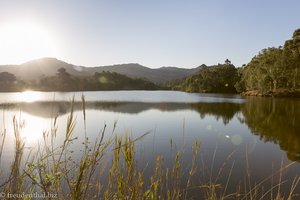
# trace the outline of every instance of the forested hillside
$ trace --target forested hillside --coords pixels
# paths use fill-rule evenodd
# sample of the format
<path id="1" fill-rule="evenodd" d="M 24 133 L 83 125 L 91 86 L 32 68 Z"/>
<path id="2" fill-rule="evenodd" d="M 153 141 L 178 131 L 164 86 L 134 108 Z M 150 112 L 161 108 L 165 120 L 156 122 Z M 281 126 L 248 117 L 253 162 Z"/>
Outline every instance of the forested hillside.
<path id="1" fill-rule="evenodd" d="M 240 80 L 237 82 L 236 87 L 238 92 L 247 92 L 244 94 L 272 95 L 278 93 L 296 93 L 300 88 L 300 29 L 297 29 L 294 33 L 292 39 L 286 41 L 283 47 L 282 46 L 275 48 L 275 47 L 264 49 L 256 56 L 246 65 L 242 67 L 239 71 L 240 76 Z"/>
<path id="2" fill-rule="evenodd" d="M 238 76 L 237 75 L 237 70 L 233 64 L 227 59 L 224 64 L 220 64 L 212 66 L 208 66 L 204 65 L 201 66 L 197 73 L 185 79 L 178 83 L 171 84 L 172 89 L 177 89 L 189 92 L 212 93 L 236 93 L 236 90 L 234 86 L 237 81 Z"/>
<path id="3" fill-rule="evenodd" d="M 124 64 L 118 65 L 104 66 L 89 68 L 85 68 L 85 71 L 90 73 L 91 74 L 104 71 L 115 72 L 119 74 L 125 75 L 132 78 L 141 78 L 146 79 L 155 83 L 158 84 L 166 83 L 166 82 L 184 78 L 194 73 L 199 69 L 195 68 L 189 69 L 185 68 L 169 67 L 164 67 L 156 68 L 154 69 L 143 66 L 139 64 L 132 63 L 130 64 Z"/>
<path id="4" fill-rule="evenodd" d="M 181 80 L 169 83 L 168 86 L 174 89 L 190 92 L 227 93 L 241 93 L 245 95 L 266 96 L 300 96 L 300 29 L 297 29 L 293 34 L 292 39 L 286 41 L 284 46 L 268 48 L 261 50 L 258 55 L 254 56 L 248 64 L 236 69 L 227 58 L 224 64 L 220 64 L 212 66 L 201 65 L 197 73 Z"/>
<path id="5" fill-rule="evenodd" d="M 84 77 L 91 76 L 95 73 L 101 73 L 102 71 L 113 72 L 124 75 L 131 78 L 137 78 L 146 79 L 157 84 L 159 84 L 174 80 L 183 78 L 193 74 L 198 70 L 197 68 L 187 69 L 188 68 L 166 67 L 162 67 L 153 69 L 141 65 L 136 63 L 122 64 L 113 65 L 107 66 L 91 67 L 87 67 L 70 64 L 55 58 L 43 58 L 34 60 L 18 65 L 0 65 L 0 72 L 8 72 L 14 74 L 18 80 L 31 81 L 37 81 L 44 77 L 49 76 L 54 76 L 59 68 L 65 68 L 67 72 L 71 75 L 79 78 Z"/>

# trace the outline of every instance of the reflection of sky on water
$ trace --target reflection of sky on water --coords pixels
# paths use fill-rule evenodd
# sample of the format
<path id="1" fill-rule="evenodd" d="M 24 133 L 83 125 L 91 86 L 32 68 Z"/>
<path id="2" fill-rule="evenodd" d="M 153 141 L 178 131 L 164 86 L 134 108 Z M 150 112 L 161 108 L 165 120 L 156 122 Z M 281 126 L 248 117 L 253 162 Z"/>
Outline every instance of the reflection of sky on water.
<path id="1" fill-rule="evenodd" d="M 204 94 L 188 93 L 176 91 L 104 91 L 76 92 L 48 92 L 26 91 L 27 92 L 9 93 L 0 93 L 0 104 L 5 103 L 29 102 L 38 101 L 70 101 L 74 96 L 76 101 L 81 101 L 82 94 L 84 95 L 87 101 L 122 102 L 178 102 L 185 103 L 208 102 L 226 102 L 241 103 L 245 101 L 238 95 L 231 95 L 209 94 Z"/>

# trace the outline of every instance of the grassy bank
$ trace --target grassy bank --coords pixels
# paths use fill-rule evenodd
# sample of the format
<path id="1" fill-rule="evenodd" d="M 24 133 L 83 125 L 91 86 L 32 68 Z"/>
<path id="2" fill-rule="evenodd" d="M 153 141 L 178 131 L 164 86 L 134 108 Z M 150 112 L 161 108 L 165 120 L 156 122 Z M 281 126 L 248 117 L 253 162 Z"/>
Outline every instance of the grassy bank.
<path id="1" fill-rule="evenodd" d="M 0 191 L 4 194 L 32 194 L 39 193 L 50 194 L 47 199 L 158 199 L 274 199 L 292 199 L 298 194 L 295 190 L 300 178 L 295 177 L 290 186 L 290 191 L 286 193 L 281 192 L 281 187 L 285 180 L 281 178 L 283 173 L 291 167 L 294 163 L 284 166 L 265 177 L 260 181 L 253 184 L 252 177 L 250 170 L 245 170 L 246 181 L 236 186 L 236 190 L 232 192 L 228 188 L 232 186 L 231 175 L 235 167 L 235 162 L 229 162 L 232 155 L 228 155 L 223 164 L 217 171 L 213 171 L 214 161 L 217 153 L 215 149 L 211 163 L 202 160 L 200 155 L 201 151 L 200 141 L 195 139 L 192 146 L 177 150 L 170 140 L 170 148 L 172 152 L 170 165 L 166 163 L 166 159 L 161 155 L 156 155 L 153 160 L 147 160 L 145 167 L 141 167 L 137 155 L 136 143 L 146 137 L 148 133 L 143 134 L 134 139 L 127 134 L 120 136 L 108 133 L 112 136 L 107 136 L 106 126 L 104 126 L 95 140 L 91 141 L 88 136 L 86 125 L 85 100 L 82 96 L 82 108 L 83 122 L 77 122 L 74 113 L 74 103 L 71 104 L 71 111 L 67 119 L 65 133 L 58 132 L 57 118 L 53 119 L 50 130 L 43 133 L 43 140 L 39 146 L 29 152 L 28 156 L 24 154 L 25 143 L 20 136 L 23 126 L 15 117 L 13 121 L 15 142 L 14 147 L 14 159 L 8 172 L 0 171 Z M 75 134 L 84 135 L 80 148 L 80 156 L 76 157 L 71 147 L 78 139 Z M 0 147 L 0 159 L 2 154 L 7 132 L 4 128 L 2 133 Z M 202 172 L 208 174 L 207 179 L 195 182 L 197 175 L 204 169 L 209 169 Z M 188 163 L 182 161 L 185 151 L 191 151 L 192 156 Z M 85 131 L 81 133 L 76 133 L 76 123 L 83 123 L 85 127 Z M 64 135 L 64 140 L 57 143 L 57 135 Z M 268 188 L 264 187 L 266 182 L 271 182 Z M 225 182 L 220 180 L 220 176 L 225 177 Z M 225 170 L 226 166 L 230 170 Z"/>

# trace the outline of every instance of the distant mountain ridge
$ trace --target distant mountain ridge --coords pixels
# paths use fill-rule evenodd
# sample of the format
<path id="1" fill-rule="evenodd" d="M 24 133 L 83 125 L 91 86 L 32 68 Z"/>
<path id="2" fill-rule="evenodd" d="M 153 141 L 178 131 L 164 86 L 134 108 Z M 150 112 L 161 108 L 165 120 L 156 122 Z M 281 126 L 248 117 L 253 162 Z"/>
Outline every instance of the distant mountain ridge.
<path id="1" fill-rule="evenodd" d="M 189 69 L 173 67 L 163 67 L 154 69 L 146 67 L 136 63 L 124 64 L 112 65 L 108 66 L 88 67 L 73 65 L 57 59 L 55 58 L 42 58 L 40 59 L 34 60 L 18 65 L 0 65 L 0 72 L 9 72 L 14 74 L 18 79 L 27 80 L 38 80 L 46 76 L 52 76 L 56 74 L 58 69 L 64 67 L 66 71 L 72 75 L 79 77 L 83 77 L 92 75 L 96 72 L 108 71 L 117 73 L 125 75 L 132 78 L 142 78 L 146 79 L 155 83 L 164 83 L 166 82 L 184 78 L 197 72 L 199 68 L 195 68 Z"/>
<path id="2" fill-rule="evenodd" d="M 84 72 L 84 67 L 81 67 L 70 64 L 67 63 L 54 58 L 43 58 L 34 60 L 18 65 L 0 65 L 0 72 L 4 72 L 4 71 L 12 73 L 19 79 L 26 80 L 26 81 L 31 80 L 37 80 L 46 76 L 52 76 L 56 74 L 58 69 L 64 67 L 67 71 L 67 72 L 75 76 L 85 76 L 89 75 L 88 72 Z"/>

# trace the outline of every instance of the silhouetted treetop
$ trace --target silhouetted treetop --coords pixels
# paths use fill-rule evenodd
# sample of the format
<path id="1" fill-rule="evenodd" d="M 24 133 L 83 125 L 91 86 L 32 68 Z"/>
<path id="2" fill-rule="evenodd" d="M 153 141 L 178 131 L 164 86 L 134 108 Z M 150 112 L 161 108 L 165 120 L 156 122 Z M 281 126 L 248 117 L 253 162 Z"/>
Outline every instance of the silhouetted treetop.
<path id="1" fill-rule="evenodd" d="M 7 72 L 1 72 L 0 75 L 0 82 L 5 83 L 11 83 L 15 81 L 16 81 L 16 76 L 14 74 Z"/>

